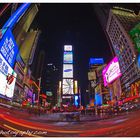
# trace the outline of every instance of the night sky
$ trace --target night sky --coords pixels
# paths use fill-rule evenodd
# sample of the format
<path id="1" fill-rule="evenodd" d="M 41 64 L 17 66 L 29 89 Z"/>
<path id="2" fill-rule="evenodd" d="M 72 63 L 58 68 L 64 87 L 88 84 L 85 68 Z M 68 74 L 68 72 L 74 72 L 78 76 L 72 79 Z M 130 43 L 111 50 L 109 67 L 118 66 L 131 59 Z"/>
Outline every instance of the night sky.
<path id="1" fill-rule="evenodd" d="M 87 76 L 89 60 L 90 57 L 103 57 L 105 61 L 105 62 L 110 61 L 112 57 L 109 48 L 106 38 L 99 22 L 95 14 L 93 9 L 92 4 L 68 4 L 70 3 L 64 4 L 59 3 L 57 4 L 51 4 L 47 3 L 49 4 L 41 4 L 39 8 L 39 12 L 35 20 L 37 24 L 37 25 L 42 32 L 41 37 L 40 39 L 42 43 L 40 44 L 45 48 L 46 54 L 46 63 L 50 63 L 51 62 L 55 64 L 58 68 L 60 71 L 60 78 L 62 75 L 62 71 L 63 51 L 63 47 L 65 44 L 69 44 L 73 45 L 74 49 L 74 71 L 75 79 L 78 79 L 83 95 L 87 86 L 88 82 Z"/>

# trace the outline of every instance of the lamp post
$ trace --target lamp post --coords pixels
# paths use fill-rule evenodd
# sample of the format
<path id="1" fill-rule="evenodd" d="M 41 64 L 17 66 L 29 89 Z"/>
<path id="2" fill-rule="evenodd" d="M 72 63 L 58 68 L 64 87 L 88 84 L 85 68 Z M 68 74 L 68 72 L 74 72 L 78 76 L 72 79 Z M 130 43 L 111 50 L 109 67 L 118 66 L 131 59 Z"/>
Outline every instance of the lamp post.
<path id="1" fill-rule="evenodd" d="M 41 77 L 36 80 L 39 80 L 39 84 L 38 97 L 38 107 L 39 105 L 39 98 L 41 87 Z"/>

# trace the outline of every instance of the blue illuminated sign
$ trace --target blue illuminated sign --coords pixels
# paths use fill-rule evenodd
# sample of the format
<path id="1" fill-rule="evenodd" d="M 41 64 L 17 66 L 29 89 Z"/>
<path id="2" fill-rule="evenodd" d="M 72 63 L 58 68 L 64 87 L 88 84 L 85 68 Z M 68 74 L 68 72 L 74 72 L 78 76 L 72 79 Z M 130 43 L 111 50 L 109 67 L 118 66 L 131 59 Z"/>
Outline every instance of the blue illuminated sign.
<path id="1" fill-rule="evenodd" d="M 73 53 L 71 52 L 64 52 L 64 63 L 73 63 Z"/>
<path id="2" fill-rule="evenodd" d="M 10 29 L 7 29 L 7 30 L 0 42 L 0 52 L 4 58 L 9 64 L 12 68 L 14 65 L 15 60 L 18 52 L 18 48 L 12 33 Z"/>
<path id="3" fill-rule="evenodd" d="M 97 93 L 96 95 L 95 93 L 95 105 L 102 105 L 102 95 L 101 95 Z"/>
<path id="4" fill-rule="evenodd" d="M 104 59 L 102 58 L 90 58 L 90 60 L 89 64 L 92 65 L 100 64 L 104 64 Z"/>
<path id="5" fill-rule="evenodd" d="M 140 55 L 139 53 L 137 63 L 139 71 L 140 69 Z"/>
<path id="6" fill-rule="evenodd" d="M 78 95 L 73 96 L 75 97 L 75 105 L 78 106 L 79 105 L 78 101 L 79 103 L 79 99 Z"/>
<path id="7" fill-rule="evenodd" d="M 25 3 L 21 5 L 11 16 L 7 21 L 2 28 L 4 29 L 5 28 L 9 28 L 7 27 L 12 28 L 15 24 L 16 23 L 17 23 L 19 18 L 21 17 L 19 16 L 23 16 L 22 15 L 27 9 L 30 5 L 30 3 Z"/>

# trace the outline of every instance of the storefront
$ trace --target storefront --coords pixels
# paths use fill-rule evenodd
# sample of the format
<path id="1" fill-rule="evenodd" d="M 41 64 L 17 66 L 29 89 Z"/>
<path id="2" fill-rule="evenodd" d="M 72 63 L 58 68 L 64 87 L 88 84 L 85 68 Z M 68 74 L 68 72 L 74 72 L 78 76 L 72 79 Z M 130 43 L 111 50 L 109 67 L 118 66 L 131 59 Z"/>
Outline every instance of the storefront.
<path id="1" fill-rule="evenodd" d="M 131 92 L 130 96 L 137 96 L 135 95 L 140 96 L 140 80 L 132 84 L 131 85 Z"/>

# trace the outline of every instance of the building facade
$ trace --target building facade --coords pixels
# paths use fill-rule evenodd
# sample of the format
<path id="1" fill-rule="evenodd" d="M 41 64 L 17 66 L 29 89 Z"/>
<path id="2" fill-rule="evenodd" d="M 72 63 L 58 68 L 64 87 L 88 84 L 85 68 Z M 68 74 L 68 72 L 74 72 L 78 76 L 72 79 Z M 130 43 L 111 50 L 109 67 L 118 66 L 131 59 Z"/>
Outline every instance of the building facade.
<path id="1" fill-rule="evenodd" d="M 110 10 L 107 24 L 106 31 L 108 35 L 111 42 L 111 44 L 116 56 L 119 58 L 120 70 L 121 68 L 122 75 L 120 79 L 121 80 L 122 94 L 124 94 L 126 98 L 127 97 L 132 96 L 131 93 L 131 85 L 136 82 L 139 81 L 140 77 L 140 70 L 138 69 L 137 60 L 138 53 L 134 46 L 134 43 L 131 38 L 129 34 L 130 30 L 137 24 L 139 23 L 140 19 L 140 14 L 136 15 L 134 12 L 134 11 L 118 7 L 114 7 L 114 8 Z"/>
<path id="2" fill-rule="evenodd" d="M 17 23 L 13 26 L 13 32 L 16 42 L 18 45 L 19 49 L 19 53 L 17 57 L 14 70 L 18 73 L 17 74 L 18 79 L 16 80 L 15 91 L 14 91 L 15 93 L 13 99 L 13 101 L 17 102 L 21 104 L 23 101 L 27 101 L 28 100 L 30 104 L 34 104 L 33 103 L 35 100 L 35 94 L 38 94 L 38 85 L 34 82 L 30 81 L 33 80 L 35 80 L 32 75 L 31 65 L 34 59 L 34 56 L 37 45 L 38 40 L 41 32 L 37 29 L 38 30 L 31 29 L 31 25 L 33 22 L 35 17 L 38 12 L 38 6 L 35 4 L 31 4 L 27 10 L 19 19 Z M 37 95 L 36 98 L 37 100 Z"/>
<path id="3" fill-rule="evenodd" d="M 106 104 L 109 99 L 110 99 L 109 94 L 108 88 L 106 87 L 104 87 L 104 85 L 102 71 L 103 70 L 105 66 L 103 58 L 90 58 L 89 67 L 88 77 L 89 83 L 89 88 L 88 90 L 90 94 L 89 95 L 89 103 L 90 105 L 90 101 L 94 100 L 95 105 L 99 105 Z"/>

